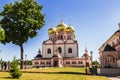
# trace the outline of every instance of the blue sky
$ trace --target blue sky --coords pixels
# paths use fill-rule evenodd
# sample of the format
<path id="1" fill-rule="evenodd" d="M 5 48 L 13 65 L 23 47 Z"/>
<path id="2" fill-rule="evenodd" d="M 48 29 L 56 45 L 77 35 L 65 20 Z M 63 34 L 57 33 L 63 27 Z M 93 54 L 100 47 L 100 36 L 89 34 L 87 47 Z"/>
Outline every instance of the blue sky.
<path id="1" fill-rule="evenodd" d="M 29 39 L 27 43 L 24 44 L 24 54 L 27 54 L 27 59 L 33 59 L 33 57 L 35 57 L 39 48 L 43 49 L 42 48 L 42 42 L 47 39 L 48 39 L 48 29 L 52 26 L 57 26 L 61 21 L 62 19 L 67 25 L 71 24 L 75 29 L 76 33 L 76 40 L 78 40 L 79 48 L 79 55 L 82 56 L 84 52 L 85 47 L 87 44 L 88 52 L 93 51 L 93 58 L 94 60 L 98 59 L 99 56 L 98 49 L 118 28 L 118 24 L 120 21 L 120 0 L 36 0 L 38 3 L 43 5 L 43 12 L 45 15 L 45 20 L 46 22 L 42 29 L 39 31 L 37 32 L 39 33 L 38 36 L 32 39 Z M 2 58 L 4 60 L 12 60 L 13 56 L 17 56 L 17 58 L 20 58 L 20 50 L 19 46 L 13 44 L 9 44 L 5 45 L 0 44 L 0 49 L 2 50 L 0 53 L 0 58 Z M 7 3 L 12 3 L 16 0 L 0 0 L 0 11 L 2 10 L 4 5 Z"/>

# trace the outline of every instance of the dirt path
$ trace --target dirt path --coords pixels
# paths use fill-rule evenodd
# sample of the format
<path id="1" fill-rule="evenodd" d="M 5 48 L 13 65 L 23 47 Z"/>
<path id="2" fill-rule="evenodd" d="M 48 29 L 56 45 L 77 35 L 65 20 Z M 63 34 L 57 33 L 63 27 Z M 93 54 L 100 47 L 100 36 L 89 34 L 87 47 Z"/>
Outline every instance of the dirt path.
<path id="1" fill-rule="evenodd" d="M 120 80 L 120 79 L 119 79 L 115 77 L 108 77 L 112 80 Z"/>

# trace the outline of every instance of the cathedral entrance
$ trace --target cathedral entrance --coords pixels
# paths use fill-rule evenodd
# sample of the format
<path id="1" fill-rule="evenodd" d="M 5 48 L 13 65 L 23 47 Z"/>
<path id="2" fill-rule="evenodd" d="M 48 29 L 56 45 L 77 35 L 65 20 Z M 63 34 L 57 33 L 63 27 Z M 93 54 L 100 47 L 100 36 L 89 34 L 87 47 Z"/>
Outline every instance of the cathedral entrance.
<path id="1" fill-rule="evenodd" d="M 55 60 L 53 64 L 54 67 L 58 67 L 58 60 Z"/>
<path id="2" fill-rule="evenodd" d="M 62 67 L 62 61 L 63 63 L 62 58 L 59 54 L 55 54 L 55 56 L 54 54 L 51 60 L 52 62 L 52 66 L 55 67 Z"/>

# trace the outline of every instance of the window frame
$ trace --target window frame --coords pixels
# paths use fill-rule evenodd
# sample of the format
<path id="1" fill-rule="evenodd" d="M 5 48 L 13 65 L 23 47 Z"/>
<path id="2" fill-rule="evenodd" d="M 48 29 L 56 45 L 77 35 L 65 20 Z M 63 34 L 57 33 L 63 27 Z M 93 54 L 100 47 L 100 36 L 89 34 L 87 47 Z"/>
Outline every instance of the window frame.
<path id="1" fill-rule="evenodd" d="M 49 47 L 47 50 L 47 54 L 51 54 L 51 49 Z"/>
<path id="2" fill-rule="evenodd" d="M 72 53 L 72 48 L 68 48 L 68 53 Z"/>

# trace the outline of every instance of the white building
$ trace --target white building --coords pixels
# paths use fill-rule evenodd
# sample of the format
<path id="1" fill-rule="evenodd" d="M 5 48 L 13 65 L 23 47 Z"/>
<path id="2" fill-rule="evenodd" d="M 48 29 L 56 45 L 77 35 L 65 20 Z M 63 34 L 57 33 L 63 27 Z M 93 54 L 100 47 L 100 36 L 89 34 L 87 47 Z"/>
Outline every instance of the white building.
<path id="1" fill-rule="evenodd" d="M 82 66 L 89 65 L 87 66 L 91 65 L 91 55 L 90 57 L 87 53 L 87 49 L 86 48 L 85 53 L 81 58 L 79 58 L 78 53 L 78 43 L 76 39 L 75 38 L 75 32 L 74 28 L 70 25 L 68 26 L 62 22 L 55 28 L 53 27 L 49 29 L 48 30 L 49 39 L 43 42 L 42 47 L 42 55 L 40 50 L 38 51 L 38 55 L 34 58 L 32 62 L 33 64 L 33 66 L 60 66 L 58 67 L 67 66 Z M 85 60 L 85 54 L 86 55 L 86 59 L 88 60 Z M 87 64 L 85 64 L 85 62 L 86 61 Z"/>

